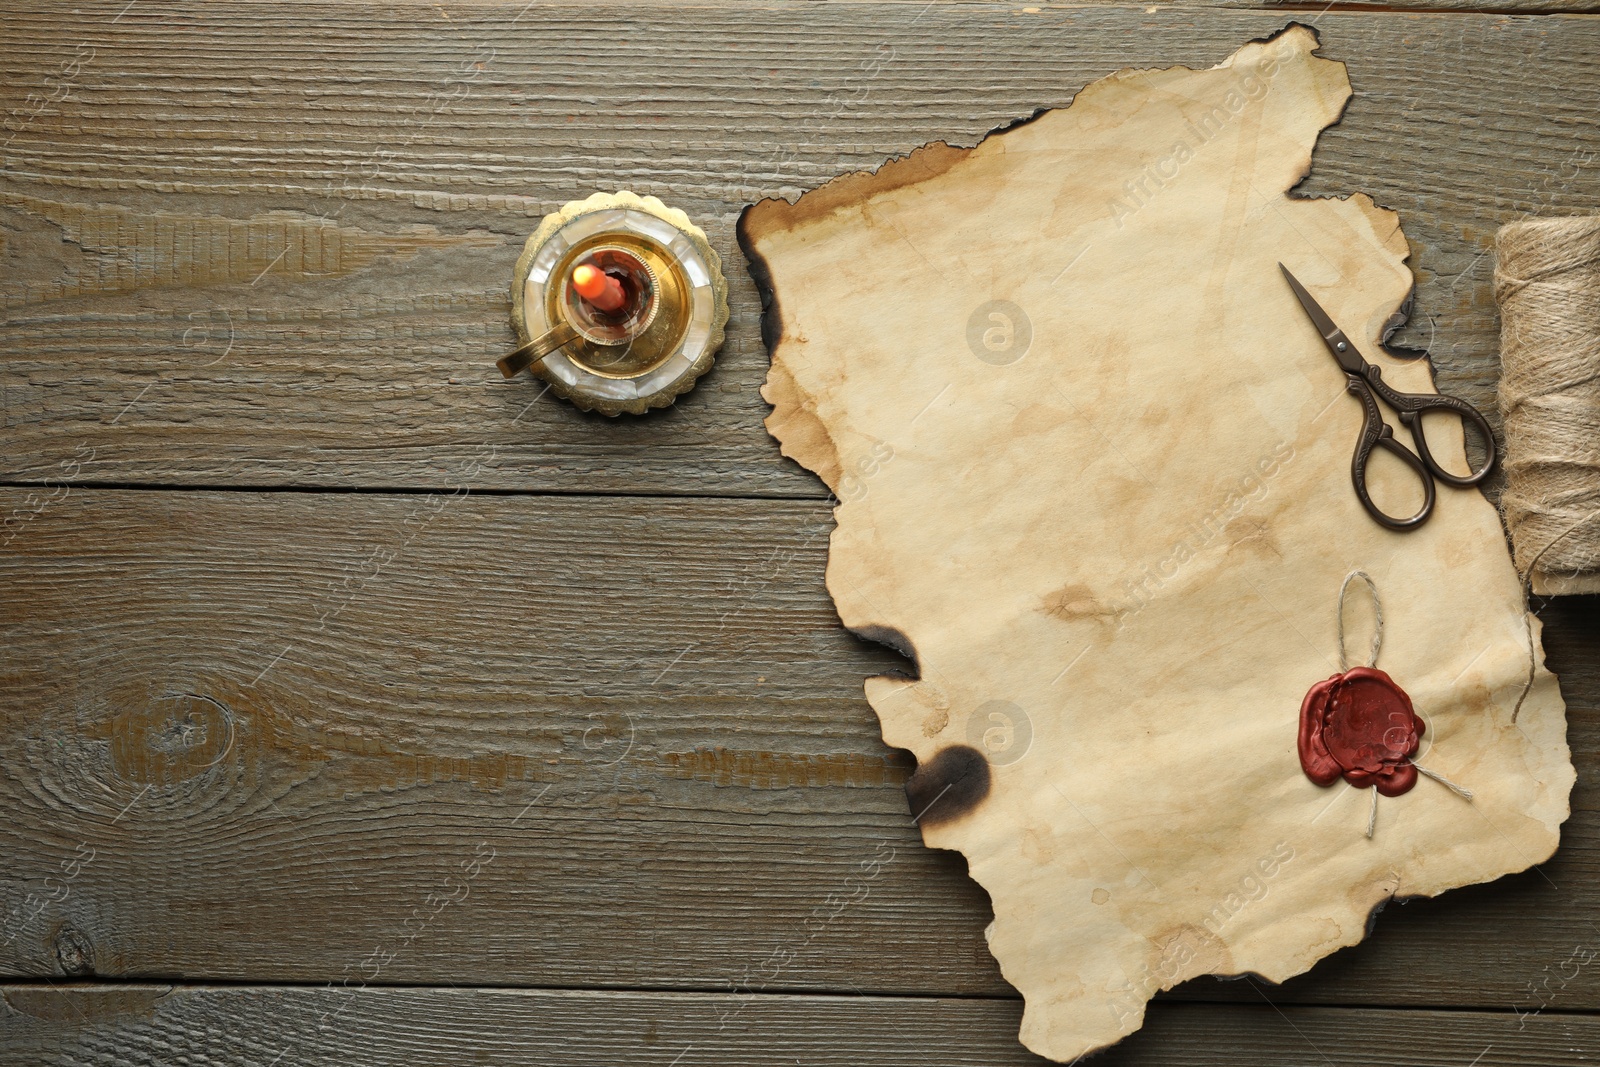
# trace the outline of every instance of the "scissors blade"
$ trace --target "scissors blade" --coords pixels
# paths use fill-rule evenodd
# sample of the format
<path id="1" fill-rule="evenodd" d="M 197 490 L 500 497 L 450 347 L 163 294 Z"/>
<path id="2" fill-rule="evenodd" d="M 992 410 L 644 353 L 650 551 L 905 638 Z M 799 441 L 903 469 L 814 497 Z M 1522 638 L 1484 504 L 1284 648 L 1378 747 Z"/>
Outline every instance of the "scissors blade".
<path id="1" fill-rule="evenodd" d="M 1295 295 L 1319 332 L 1337 362 L 1347 373 L 1360 374 L 1367 364 L 1349 340 L 1337 326 L 1331 318 L 1287 268 L 1280 261 L 1278 265 Z"/>

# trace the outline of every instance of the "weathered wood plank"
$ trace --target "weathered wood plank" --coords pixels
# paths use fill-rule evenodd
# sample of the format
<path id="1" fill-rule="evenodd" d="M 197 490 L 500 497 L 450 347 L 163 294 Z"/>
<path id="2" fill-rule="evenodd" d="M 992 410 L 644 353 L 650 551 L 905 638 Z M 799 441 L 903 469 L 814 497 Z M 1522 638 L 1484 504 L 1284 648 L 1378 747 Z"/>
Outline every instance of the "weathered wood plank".
<path id="1" fill-rule="evenodd" d="M 1586 14 L 1600 9 L 1595 0 L 1468 0 L 1448 0 L 1442 3 L 1435 0 L 1333 0 L 1329 3 L 1307 2 L 1303 0 L 1290 0 L 1281 3 L 1274 0 L 1220 0 L 1223 6 L 1276 11 L 1307 19 L 1318 18 L 1325 12 L 1379 12 L 1436 14 L 1450 12 L 1515 15 Z"/>
<path id="2" fill-rule="evenodd" d="M 821 502 L 75 490 L 27 505 L 0 558 L 0 900 L 5 917 L 0 973 L 15 976 L 189 977 L 260 981 L 466 983 L 1000 995 L 1008 992 L 983 944 L 988 905 L 955 856 L 922 848 L 902 793 L 905 759 L 882 745 L 859 682 L 902 661 L 840 629 L 821 583 L 829 516 Z M 1345 952 L 1272 994 L 1275 999 L 1344 1004 L 1570 1008 L 1600 1006 L 1600 968 L 1571 964 L 1572 950 L 1600 948 L 1600 803 L 1593 788 L 1600 754 L 1600 599 L 1569 597 L 1546 608 L 1549 657 L 1568 695 L 1579 775 L 1575 815 L 1557 858 L 1540 871 L 1386 912 L 1375 943 Z M 1251 999 L 1248 987 L 1200 982 L 1182 995 Z M 0 491 L 0 516 L 18 512 L 28 493 Z"/>
<path id="3" fill-rule="evenodd" d="M 1342 125 L 1326 133 L 1305 191 L 1318 196 L 1364 190 L 1401 211 L 1422 280 L 1415 322 L 1400 340 L 1433 349 L 1442 384 L 1489 408 L 1497 347 L 1487 251 L 1498 224 L 1526 214 L 1589 210 L 1600 198 L 1600 22 L 1586 17 L 1205 10 L 1191 7 L 744 3 L 687 8 L 491 4 L 285 5 L 112 1 L 0 13 L 0 110 L 6 115 L 0 200 L 6 270 L 0 284 L 0 417 L 6 437 L 0 478 L 33 482 L 57 478 L 80 445 L 95 451 L 75 474 L 82 483 L 442 487 L 821 496 L 820 483 L 782 458 L 764 432 L 757 300 L 731 238 L 741 204 L 806 188 L 941 137 L 962 145 L 1039 107 L 1063 107 L 1083 83 L 1124 66 L 1208 65 L 1295 17 L 1316 22 L 1326 54 L 1349 62 L 1357 95 Z M 542 212 L 593 189 L 627 186 L 683 206 L 707 226 L 734 283 L 729 341 L 719 367 L 675 411 L 639 421 L 584 416 L 525 382 L 503 383 L 490 363 L 509 343 L 506 285 L 520 242 Z"/>
<path id="4" fill-rule="evenodd" d="M 129 1066 L 277 1063 L 417 1067 L 483 1062 L 693 1067 L 792 1064 L 974 1067 L 1047 1064 L 1016 1043 L 1019 1000 L 727 995 L 435 988 L 314 988 L 0 985 L 0 1052 L 20 1062 L 49 1062 L 66 1066 L 113 1062 Z M 1291 1064 L 1410 1067 L 1417 1064 L 1550 1067 L 1592 1063 L 1600 1051 L 1600 1018 L 1552 1015 L 1524 1018 L 1502 1013 L 1276 1007 L 1259 999 L 1252 1005 L 1154 1004 L 1144 1029 L 1093 1060 L 1104 1067 L 1279 1067 Z"/>
<path id="5" fill-rule="evenodd" d="M 1441 3 L 1430 0 L 1334 0 L 1332 4 L 1307 3 L 1302 0 L 1280 3 L 1267 0 L 1261 6 L 1271 10 L 1300 13 L 1305 16 L 1316 16 L 1327 10 L 1438 13 L 1449 11 L 1472 12 L 1490 14 L 1535 14 L 1592 13 L 1600 9 L 1594 0 L 1476 0 L 1451 0 Z M 1257 7 L 1249 0 L 1223 0 L 1229 7 Z"/>

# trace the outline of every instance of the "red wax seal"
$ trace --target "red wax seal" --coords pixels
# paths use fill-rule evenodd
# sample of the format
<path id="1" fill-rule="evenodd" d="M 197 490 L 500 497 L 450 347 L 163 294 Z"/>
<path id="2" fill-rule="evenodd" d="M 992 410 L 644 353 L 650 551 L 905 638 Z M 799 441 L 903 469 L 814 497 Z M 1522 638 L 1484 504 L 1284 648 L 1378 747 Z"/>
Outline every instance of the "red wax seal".
<path id="1" fill-rule="evenodd" d="M 1393 797 L 1406 793 L 1415 785 L 1419 774 L 1411 760 L 1418 749 L 1425 725 L 1415 714 L 1410 698 L 1385 672 L 1369 667 L 1358 667 L 1316 684 L 1306 695 L 1301 708 L 1298 749 L 1305 775 L 1318 785 L 1328 786 L 1342 777 L 1358 789 L 1375 786 L 1380 794 Z"/>

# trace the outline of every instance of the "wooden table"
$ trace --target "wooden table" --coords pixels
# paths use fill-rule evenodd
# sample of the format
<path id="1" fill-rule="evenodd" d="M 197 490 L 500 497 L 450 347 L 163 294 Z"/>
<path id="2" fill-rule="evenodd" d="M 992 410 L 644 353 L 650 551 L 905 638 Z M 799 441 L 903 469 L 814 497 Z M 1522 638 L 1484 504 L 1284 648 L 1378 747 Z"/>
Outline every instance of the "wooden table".
<path id="1" fill-rule="evenodd" d="M 941 138 L 963 146 L 1121 66 L 1209 65 L 1294 18 L 1313 23 L 1357 89 L 1343 122 L 1323 135 L 1306 194 L 1365 192 L 1402 213 L 1420 282 L 1414 319 L 1400 341 L 1431 352 L 1441 385 L 1489 408 L 1497 374 L 1491 238 L 1502 222 L 1600 205 L 1600 22 L 1596 0 L 1421 0 L 1427 7 L 944 3 L 715 3 L 704 6 L 88 0 L 76 6 L 35 2 L 0 12 L 3 123 L 0 533 L 0 907 L 0 1059 L 9 1064 L 998 1064 L 1037 1062 L 1014 1041 L 1021 1008 L 983 944 L 989 904 L 956 855 L 923 849 L 901 791 L 909 760 L 882 745 L 860 681 L 902 661 L 842 631 L 821 583 L 831 514 L 823 489 L 764 434 L 759 303 L 731 234 L 742 204 L 805 189 Z M 1372 938 L 1289 983 L 1193 981 L 1156 1002 L 1143 1029 L 1096 1064 L 1578 1064 L 1600 1059 L 1600 818 L 1593 789 L 1600 739 L 1600 602 L 1569 597 L 1538 605 L 1568 708 L 1579 783 L 1561 851 L 1539 870 L 1385 911 Z M 510 344 L 507 278 L 539 216 L 598 187 L 659 195 L 703 223 L 730 269 L 733 318 L 719 366 L 673 410 L 638 419 L 589 417 L 492 367 Z"/>

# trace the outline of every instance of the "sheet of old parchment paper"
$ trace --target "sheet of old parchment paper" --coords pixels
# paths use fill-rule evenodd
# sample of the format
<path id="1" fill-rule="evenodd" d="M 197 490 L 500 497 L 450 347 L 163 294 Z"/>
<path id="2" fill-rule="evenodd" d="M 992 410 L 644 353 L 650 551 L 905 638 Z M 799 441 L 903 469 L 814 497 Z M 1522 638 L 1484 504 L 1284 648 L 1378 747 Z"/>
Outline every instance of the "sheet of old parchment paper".
<path id="1" fill-rule="evenodd" d="M 1296 26 L 1207 70 L 1122 71 L 1086 87 L 1072 104 L 960 150 L 937 144 L 799 198 L 755 204 L 741 222 L 741 237 L 769 307 L 771 433 L 840 497 L 826 581 L 845 625 L 913 656 L 919 679 L 871 678 L 866 689 L 889 744 L 912 750 L 920 766 L 908 790 L 929 846 L 961 850 L 995 905 L 989 948 L 1027 1001 L 1021 1039 L 1032 1050 L 1064 1062 L 1135 1030 L 1153 993 L 1206 972 L 1284 979 L 1361 938 L 1371 910 L 1392 896 L 1429 895 L 1527 868 L 1554 852 L 1573 779 L 1556 680 L 1541 667 L 1514 723 L 1539 626 L 1526 615 L 1496 511 L 1478 492 L 1442 488 L 1432 521 L 1415 533 L 1390 533 L 1365 515 L 1349 483 L 1361 407 L 1276 269 L 1284 261 L 1400 390 L 1431 390 L 1430 367 L 1384 356 L 1376 340 L 1413 285 L 1397 217 L 1358 193 L 1340 201 L 1291 199 L 1320 131 L 1338 119 L 1351 92 L 1343 64 L 1313 56 L 1314 34 Z M 1296 756 L 1297 713 L 1308 687 L 1336 672 L 1335 607 L 1342 579 L 1357 567 L 1374 577 L 1385 617 L 1380 666 L 1408 690 L 1428 728 L 1417 762 L 1476 792 L 1471 802 L 1426 777 L 1408 794 L 1379 802 L 1374 837 L 1366 837 L 1371 792 L 1308 782 Z M 1396 512 L 1410 504 L 1398 467 L 1373 469 L 1378 497 Z M 1372 619 L 1365 599 L 1349 610 L 1352 662 L 1364 664 Z M 1444 463 L 1466 470 L 1460 427 L 1429 439 Z"/>

